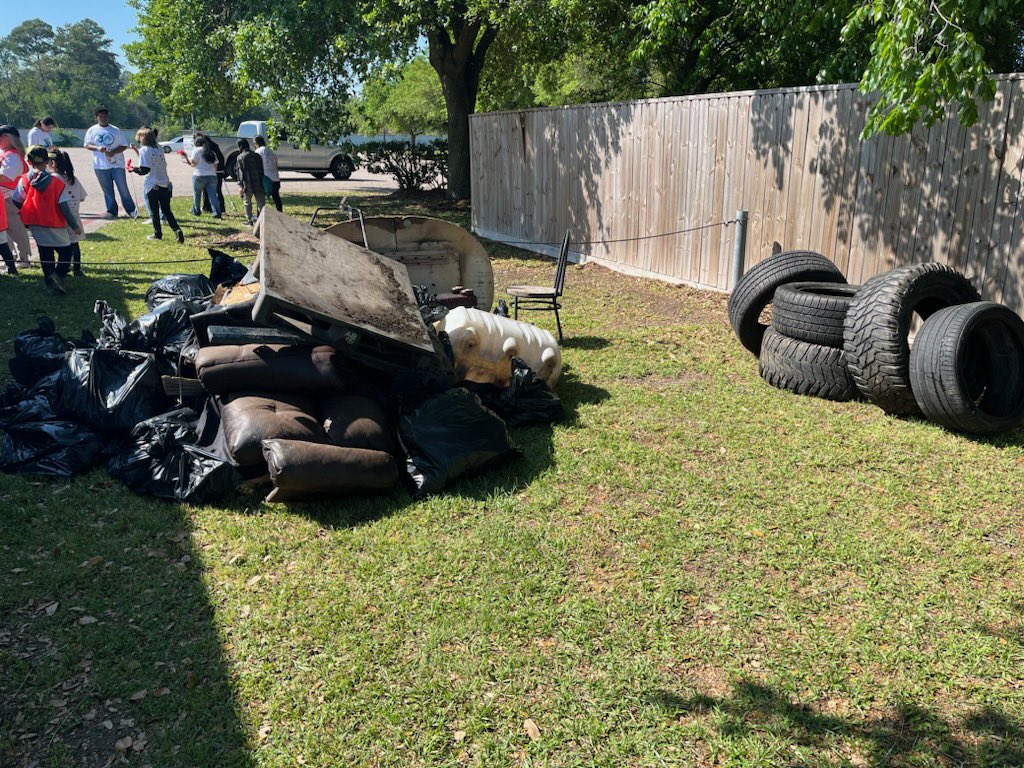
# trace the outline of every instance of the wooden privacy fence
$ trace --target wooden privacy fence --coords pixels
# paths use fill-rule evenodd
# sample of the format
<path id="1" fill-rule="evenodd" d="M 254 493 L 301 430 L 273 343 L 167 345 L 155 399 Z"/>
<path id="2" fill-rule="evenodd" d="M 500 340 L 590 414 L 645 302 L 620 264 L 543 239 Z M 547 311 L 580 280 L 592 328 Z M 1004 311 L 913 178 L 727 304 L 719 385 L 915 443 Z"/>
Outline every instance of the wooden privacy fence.
<path id="1" fill-rule="evenodd" d="M 746 268 L 780 248 L 817 250 L 832 258 L 854 284 L 895 265 L 936 260 L 964 270 L 988 296 L 1024 310 L 1024 249 L 1022 245 L 1021 186 L 1024 166 L 1024 74 L 999 76 L 996 100 L 981 107 L 977 125 L 963 129 L 953 115 L 929 128 L 918 126 L 910 136 L 858 139 L 871 99 L 849 85 L 768 90 L 472 115 L 473 229 L 483 236 L 553 254 L 566 228 L 571 231 L 575 254 L 621 271 L 720 290 L 731 290 L 731 265 L 735 228 L 730 222 L 738 209 L 749 209 Z"/>

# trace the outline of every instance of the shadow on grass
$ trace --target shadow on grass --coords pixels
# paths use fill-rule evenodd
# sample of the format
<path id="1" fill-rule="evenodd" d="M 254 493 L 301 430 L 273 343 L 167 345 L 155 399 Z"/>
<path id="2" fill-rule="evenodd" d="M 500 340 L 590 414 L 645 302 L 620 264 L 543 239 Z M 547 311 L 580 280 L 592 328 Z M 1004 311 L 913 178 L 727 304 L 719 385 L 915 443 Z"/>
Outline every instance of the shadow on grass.
<path id="1" fill-rule="evenodd" d="M 1018 722 L 990 705 L 954 722 L 934 711 L 906 701 L 896 704 L 889 713 L 874 717 L 840 716 L 821 712 L 810 706 L 792 701 L 787 695 L 759 682 L 744 679 L 734 684 L 730 694 L 722 696 L 699 694 L 684 696 L 661 690 L 650 691 L 643 699 L 676 717 L 689 716 L 708 719 L 707 725 L 721 737 L 749 747 L 751 738 L 763 736 L 804 748 L 859 753 L 863 765 L 880 766 L 933 765 L 967 767 L 1024 765 L 1024 731 Z"/>
<path id="2" fill-rule="evenodd" d="M 607 347 L 611 344 L 606 338 L 594 336 L 579 336 L 575 337 L 566 337 L 561 344 L 562 348 L 586 350 L 599 350 Z"/>
<path id="3" fill-rule="evenodd" d="M 0 764 L 14 768 L 55 765 L 94 768 L 124 762 L 119 747 L 130 764 L 228 766 L 246 768 L 252 765 L 246 731 L 235 708 L 235 696 L 203 576 L 202 553 L 194 547 L 182 507 L 133 498 L 99 471 L 70 485 L 0 476 L 0 493 L 4 514 L 0 529 L 5 546 L 0 551 L 0 669 Z"/>

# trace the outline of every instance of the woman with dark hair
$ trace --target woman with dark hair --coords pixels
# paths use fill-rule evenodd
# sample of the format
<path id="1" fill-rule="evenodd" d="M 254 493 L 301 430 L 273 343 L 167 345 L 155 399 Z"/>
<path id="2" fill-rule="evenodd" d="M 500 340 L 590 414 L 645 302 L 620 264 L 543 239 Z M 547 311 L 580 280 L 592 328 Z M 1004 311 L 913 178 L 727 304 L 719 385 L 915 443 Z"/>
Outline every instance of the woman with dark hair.
<path id="1" fill-rule="evenodd" d="M 57 149 L 52 149 L 49 154 L 50 160 L 48 167 L 55 175 L 63 181 L 68 195 L 69 207 L 74 218 L 80 221 L 79 211 L 81 202 L 87 198 L 87 192 L 80 180 L 76 177 L 71 159 L 67 153 Z M 69 225 L 68 229 L 71 251 L 71 265 L 72 273 L 76 276 L 83 276 L 81 264 L 81 253 L 80 242 L 84 237 L 84 233 L 80 227 L 77 231 Z"/>
<path id="2" fill-rule="evenodd" d="M 28 146 L 42 146 L 48 149 L 56 145 L 51 134 L 52 130 L 56 127 L 56 122 L 53 117 L 48 116 L 34 122 L 33 128 L 29 130 L 27 140 Z"/>
<path id="3" fill-rule="evenodd" d="M 217 196 L 217 156 L 210 147 L 205 136 L 196 136 L 194 149 L 188 155 L 183 155 L 186 161 L 193 169 L 193 200 L 192 213 L 195 217 L 201 215 L 202 196 L 205 191 L 209 197 L 213 213 L 213 217 L 218 219 L 222 217 L 222 211 Z"/>

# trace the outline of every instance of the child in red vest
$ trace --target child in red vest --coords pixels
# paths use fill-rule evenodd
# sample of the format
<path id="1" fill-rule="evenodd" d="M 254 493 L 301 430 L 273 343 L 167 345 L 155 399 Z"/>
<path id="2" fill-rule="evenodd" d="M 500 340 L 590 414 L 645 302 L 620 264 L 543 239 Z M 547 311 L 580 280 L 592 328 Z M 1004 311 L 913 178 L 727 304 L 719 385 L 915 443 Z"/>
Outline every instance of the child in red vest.
<path id="1" fill-rule="evenodd" d="M 6 267 L 6 274 L 14 276 L 18 274 L 16 264 L 13 253 L 10 248 L 7 232 L 8 224 L 6 207 L 0 198 L 0 254 Z"/>
<path id="2" fill-rule="evenodd" d="M 71 208 L 71 195 L 63 181 L 46 169 L 49 159 L 47 149 L 35 145 L 27 151 L 26 159 L 32 168 L 19 178 L 11 200 L 19 207 L 22 221 L 31 232 L 38 248 L 46 288 L 53 293 L 65 294 L 63 278 L 67 276 L 71 266 L 72 252 L 69 230 L 78 235 L 83 231 Z M 58 258 L 55 264 L 55 252 Z"/>

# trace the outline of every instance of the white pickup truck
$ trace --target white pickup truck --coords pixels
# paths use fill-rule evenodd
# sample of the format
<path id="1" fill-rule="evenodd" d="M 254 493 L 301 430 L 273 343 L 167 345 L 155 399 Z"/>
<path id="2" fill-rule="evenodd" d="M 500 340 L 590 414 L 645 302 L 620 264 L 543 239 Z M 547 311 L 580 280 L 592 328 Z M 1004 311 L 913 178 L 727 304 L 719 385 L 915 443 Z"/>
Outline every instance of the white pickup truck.
<path id="1" fill-rule="evenodd" d="M 337 180 L 347 180 L 355 169 L 355 164 L 351 156 L 346 153 L 342 147 L 335 145 L 312 145 L 307 149 L 301 148 L 297 141 L 290 140 L 285 136 L 280 136 L 273 150 L 277 156 L 279 170 L 309 173 L 319 179 L 325 178 L 329 173 Z M 255 149 L 253 140 L 257 135 L 268 139 L 268 127 L 266 121 L 245 121 L 240 124 L 236 136 L 221 136 L 213 134 L 207 134 L 216 141 L 224 155 L 227 175 L 230 179 L 235 179 L 235 161 L 238 155 L 237 140 L 241 138 L 248 139 L 251 147 Z M 185 142 L 187 149 L 192 147 L 192 136 L 186 136 Z"/>

